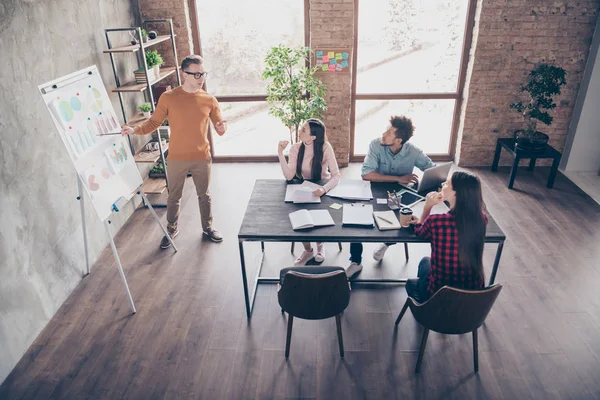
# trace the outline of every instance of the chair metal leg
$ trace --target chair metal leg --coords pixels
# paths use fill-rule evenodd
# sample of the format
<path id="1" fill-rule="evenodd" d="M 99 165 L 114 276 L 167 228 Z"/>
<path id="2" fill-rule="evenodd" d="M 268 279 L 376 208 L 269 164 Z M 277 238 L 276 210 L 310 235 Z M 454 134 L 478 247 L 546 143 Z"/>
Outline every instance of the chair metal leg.
<path id="1" fill-rule="evenodd" d="M 421 364 L 423 357 L 427 341 L 429 330 L 430 329 L 425 328 L 422 338 L 421 343 L 419 354 L 415 370 L 415 373 L 419 373 Z"/>
<path id="2" fill-rule="evenodd" d="M 264 248 L 264 243 L 265 242 L 261 241 L 261 251 L 265 252 L 264 251 L 265 247 Z"/>
<path id="3" fill-rule="evenodd" d="M 340 242 L 338 242 L 338 245 L 339 251 L 342 251 L 342 243 Z"/>
<path id="4" fill-rule="evenodd" d="M 474 370 L 476 374 L 478 371 L 478 342 L 477 329 L 472 332 L 473 342 L 473 350 Z"/>
<path id="5" fill-rule="evenodd" d="M 342 358 L 344 358 L 344 353 L 343 340 L 341 322 L 341 314 L 339 314 L 335 316 L 337 329 L 337 333 L 339 346 L 340 356 Z"/>
<path id="6" fill-rule="evenodd" d="M 293 322 L 293 316 L 290 314 L 288 314 L 288 318 L 287 333 L 286 343 L 285 358 L 287 359 L 289 358 L 289 354 L 291 341 L 292 330 Z"/>
<path id="7" fill-rule="evenodd" d="M 406 260 L 409 260 L 408 243 L 405 242 L 404 245 L 405 252 L 405 256 Z"/>
<path id="8" fill-rule="evenodd" d="M 292 255 L 294 253 L 295 243 L 296 242 L 291 242 L 291 251 Z"/>
<path id="9" fill-rule="evenodd" d="M 396 327 L 397 326 L 401 320 L 406 311 L 409 306 L 409 299 L 407 299 L 402 309 L 395 322 Z"/>

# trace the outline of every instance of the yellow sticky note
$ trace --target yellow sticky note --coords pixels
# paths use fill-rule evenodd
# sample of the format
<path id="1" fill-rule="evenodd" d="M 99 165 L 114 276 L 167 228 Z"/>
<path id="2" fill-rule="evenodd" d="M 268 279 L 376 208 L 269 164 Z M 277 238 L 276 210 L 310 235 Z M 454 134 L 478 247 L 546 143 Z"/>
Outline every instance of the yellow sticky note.
<path id="1" fill-rule="evenodd" d="M 330 59 L 335 57 L 335 53 L 333 52 L 328 52 L 328 56 Z"/>
<path id="2" fill-rule="evenodd" d="M 342 208 L 342 204 L 336 203 L 334 203 L 329 206 L 329 207 L 334 209 L 336 210 L 340 210 L 338 209 Z"/>

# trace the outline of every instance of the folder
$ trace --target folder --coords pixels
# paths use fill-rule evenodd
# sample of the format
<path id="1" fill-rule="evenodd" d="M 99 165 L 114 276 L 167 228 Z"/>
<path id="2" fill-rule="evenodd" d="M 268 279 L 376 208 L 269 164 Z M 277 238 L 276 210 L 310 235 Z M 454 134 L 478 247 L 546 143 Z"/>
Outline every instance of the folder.
<path id="1" fill-rule="evenodd" d="M 342 225 L 373 227 L 373 207 L 371 204 L 363 203 L 353 203 L 349 204 L 347 203 L 343 205 L 343 220 Z"/>

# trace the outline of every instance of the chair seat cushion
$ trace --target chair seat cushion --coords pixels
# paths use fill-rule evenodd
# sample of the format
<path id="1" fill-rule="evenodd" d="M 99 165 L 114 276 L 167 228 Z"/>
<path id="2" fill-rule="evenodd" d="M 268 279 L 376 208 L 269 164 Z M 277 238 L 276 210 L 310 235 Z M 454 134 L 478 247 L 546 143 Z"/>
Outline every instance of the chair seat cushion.
<path id="1" fill-rule="evenodd" d="M 342 267 L 336 266 L 297 266 L 284 268 L 280 271 L 280 283 L 281 285 L 285 276 L 289 271 L 293 271 L 306 274 L 323 274 L 332 272 L 340 270 L 345 271 Z"/>

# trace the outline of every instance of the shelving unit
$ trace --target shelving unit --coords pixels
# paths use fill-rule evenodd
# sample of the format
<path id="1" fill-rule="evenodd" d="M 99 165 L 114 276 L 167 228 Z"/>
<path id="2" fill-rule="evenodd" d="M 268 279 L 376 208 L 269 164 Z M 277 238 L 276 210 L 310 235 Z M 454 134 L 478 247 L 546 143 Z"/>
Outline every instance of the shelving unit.
<path id="1" fill-rule="evenodd" d="M 145 101 L 151 104 L 152 112 L 156 111 L 152 86 L 175 73 L 178 85 L 182 85 L 178 67 L 178 61 L 172 19 L 155 19 L 144 21 L 140 27 L 120 28 L 113 28 L 105 29 L 105 33 L 108 49 L 103 52 L 109 54 L 115 80 L 116 86 L 112 91 L 118 93 L 122 115 L 125 123 L 131 126 L 139 125 L 147 120 L 140 112 L 128 120 L 123 101 L 123 93 L 143 93 Z M 169 146 L 163 147 L 161 139 L 161 130 L 169 129 L 166 125 L 157 129 L 159 150 L 151 152 L 141 151 L 136 154 L 129 137 L 130 147 L 136 162 L 147 163 L 162 163 L 166 178 L 147 178 L 141 186 L 146 194 L 161 194 L 168 186 L 166 174 L 165 152 Z M 145 49 L 170 40 L 175 65 L 160 68 L 159 76 L 152 80 L 148 77 L 148 67 L 145 55 Z M 146 83 L 138 83 L 135 79 L 121 84 L 115 63 L 115 54 L 137 53 L 138 68 L 144 68 Z M 113 47 L 108 34 L 115 32 L 133 32 L 139 40 L 138 44 Z M 147 28 L 148 24 L 155 24 L 158 23 L 168 24 L 170 34 L 158 36 L 154 39 L 143 42 L 141 30 Z M 164 204 L 153 204 L 154 207 L 167 206 Z"/>

